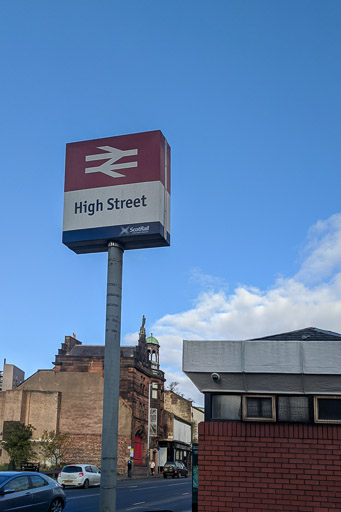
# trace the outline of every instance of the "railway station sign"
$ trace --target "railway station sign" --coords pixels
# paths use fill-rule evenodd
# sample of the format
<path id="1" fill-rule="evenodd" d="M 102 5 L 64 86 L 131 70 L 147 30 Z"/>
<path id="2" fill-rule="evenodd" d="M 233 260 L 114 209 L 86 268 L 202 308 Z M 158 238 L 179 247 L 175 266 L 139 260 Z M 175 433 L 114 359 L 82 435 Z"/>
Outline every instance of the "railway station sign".
<path id="1" fill-rule="evenodd" d="M 77 253 L 87 253 L 107 251 L 108 241 L 115 241 L 121 244 L 124 249 L 132 249 L 165 246 L 170 245 L 170 147 L 160 130 L 71 143 L 66 145 L 64 202 L 63 235 L 63 243 Z"/>

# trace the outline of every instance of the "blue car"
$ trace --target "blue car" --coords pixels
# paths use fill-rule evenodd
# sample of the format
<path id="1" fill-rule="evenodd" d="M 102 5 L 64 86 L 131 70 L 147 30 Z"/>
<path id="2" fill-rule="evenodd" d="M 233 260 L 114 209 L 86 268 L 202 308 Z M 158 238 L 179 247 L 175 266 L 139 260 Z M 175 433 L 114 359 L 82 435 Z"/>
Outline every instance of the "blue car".
<path id="1" fill-rule="evenodd" d="M 66 496 L 63 490 L 59 484 L 47 476 L 43 474 L 35 472 L 14 472 L 6 471 L 0 473 L 0 512 L 25 510 L 25 512 L 61 512 L 65 506 L 66 502 Z"/>

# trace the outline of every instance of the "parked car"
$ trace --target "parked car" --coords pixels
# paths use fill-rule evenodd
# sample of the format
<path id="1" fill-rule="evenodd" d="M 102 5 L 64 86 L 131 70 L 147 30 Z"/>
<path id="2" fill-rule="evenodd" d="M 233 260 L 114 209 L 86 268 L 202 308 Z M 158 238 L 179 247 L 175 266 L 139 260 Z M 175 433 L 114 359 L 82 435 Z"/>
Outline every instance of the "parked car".
<path id="1" fill-rule="evenodd" d="M 58 475 L 57 481 L 62 487 L 69 486 L 76 486 L 86 488 L 90 486 L 100 485 L 101 476 L 100 471 L 97 467 L 93 465 L 83 464 L 71 464 L 63 467 L 61 471 Z"/>
<path id="2" fill-rule="evenodd" d="M 25 512 L 60 512 L 64 509 L 66 502 L 66 496 L 60 485 L 47 476 L 38 472 L 12 472 L 6 471 L 0 473 L 0 512 L 25 510 Z"/>
<path id="3" fill-rule="evenodd" d="M 168 462 L 164 465 L 163 470 L 163 477 L 165 478 L 170 477 L 175 478 L 175 477 L 179 478 L 181 476 L 187 477 L 188 475 L 188 470 L 184 465 L 182 462 Z"/>

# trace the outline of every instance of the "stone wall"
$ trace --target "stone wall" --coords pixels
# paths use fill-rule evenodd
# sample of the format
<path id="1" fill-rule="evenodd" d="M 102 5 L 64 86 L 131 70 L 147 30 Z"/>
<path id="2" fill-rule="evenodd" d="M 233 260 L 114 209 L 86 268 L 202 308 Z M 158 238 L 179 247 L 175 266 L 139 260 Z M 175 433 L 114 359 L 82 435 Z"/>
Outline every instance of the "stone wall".
<path id="1" fill-rule="evenodd" d="M 50 370 L 41 370 L 25 381 L 18 390 L 0 392 L 0 431 L 3 431 L 3 421 L 20 421 L 26 424 L 31 424 L 35 429 L 32 437 L 34 441 L 40 439 L 44 430 L 52 431 L 58 431 L 71 434 L 70 450 L 64 462 L 91 463 L 100 466 L 101 456 L 103 380 L 100 374 L 83 372 L 62 372 Z M 129 453 L 128 446 L 132 446 L 132 411 L 128 403 L 120 398 L 119 402 L 118 463 L 118 472 L 125 472 Z M 7 453 L 3 449 L 0 458 L 0 464 L 5 464 L 9 462 Z"/>
<path id="2" fill-rule="evenodd" d="M 59 427 L 60 432 L 76 433 L 101 434 L 102 424 L 103 378 L 99 375 L 94 373 L 80 372 L 56 372 L 53 370 L 40 370 L 22 384 L 19 388 L 25 390 L 56 391 L 61 392 Z"/>
<path id="3" fill-rule="evenodd" d="M 60 412 L 60 393 L 56 392 L 27 390 L 20 389 L 11 391 L 0 392 L 0 431 L 3 432 L 3 425 L 4 421 L 19 421 L 27 425 L 30 424 L 34 427 L 32 438 L 35 441 L 41 438 L 44 430 L 57 430 Z M 2 449 L 0 457 L 0 465 L 8 463 L 9 459 L 6 451 Z"/>
<path id="4" fill-rule="evenodd" d="M 190 423 L 192 422 L 192 401 L 188 400 L 174 392 L 170 390 L 165 390 L 164 395 L 164 406 L 165 410 L 171 412 L 176 416 Z"/>
<path id="5" fill-rule="evenodd" d="M 204 421 L 204 412 L 200 409 L 196 407 L 192 407 L 192 442 L 197 444 L 198 440 L 198 424 Z"/>

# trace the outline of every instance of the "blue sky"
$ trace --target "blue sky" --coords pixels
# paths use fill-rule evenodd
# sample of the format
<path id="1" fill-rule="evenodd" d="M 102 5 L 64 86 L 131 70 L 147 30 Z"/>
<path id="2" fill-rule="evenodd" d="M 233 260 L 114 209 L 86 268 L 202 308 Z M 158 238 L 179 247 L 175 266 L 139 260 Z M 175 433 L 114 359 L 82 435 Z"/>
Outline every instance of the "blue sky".
<path id="1" fill-rule="evenodd" d="M 124 252 L 122 342 L 135 344 L 143 313 L 147 318 L 146 328 L 161 341 L 161 362 L 169 382 L 177 379 L 185 393 L 200 402 L 200 396 L 181 373 L 181 343 L 183 338 L 247 338 L 309 326 L 341 332 L 341 275 L 340 138 L 341 101 L 340 36 L 341 6 L 339 0 L 263 0 L 163 1 L 159 0 L 91 1 L 2 0 L 0 4 L 1 101 L 1 204 L 1 330 L 0 357 L 22 368 L 28 376 L 39 368 L 49 368 L 65 335 L 75 334 L 85 344 L 104 344 L 106 254 L 77 255 L 61 244 L 65 146 L 69 142 L 161 129 L 172 149 L 171 247 Z"/>

